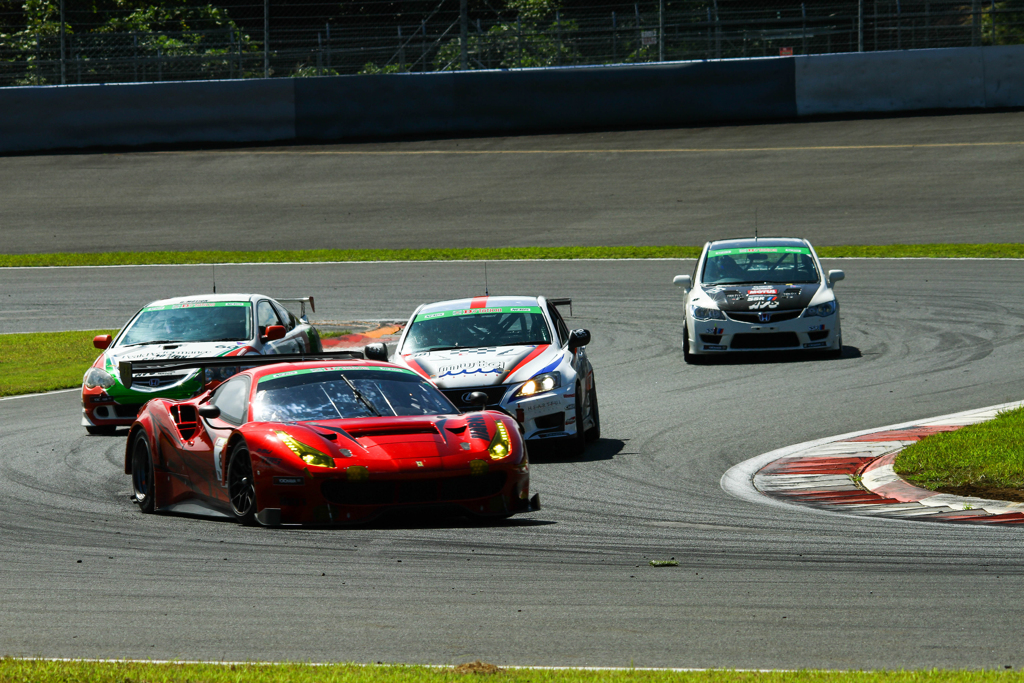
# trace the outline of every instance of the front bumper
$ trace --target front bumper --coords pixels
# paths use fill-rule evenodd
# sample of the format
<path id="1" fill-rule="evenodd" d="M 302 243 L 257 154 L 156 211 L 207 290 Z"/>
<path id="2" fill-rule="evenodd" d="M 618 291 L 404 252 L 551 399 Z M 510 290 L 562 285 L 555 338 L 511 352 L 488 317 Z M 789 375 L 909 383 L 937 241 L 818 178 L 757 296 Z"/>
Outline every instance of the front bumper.
<path id="1" fill-rule="evenodd" d="M 464 387 L 456 389 L 442 389 L 443 393 L 461 410 L 477 408 L 462 401 L 462 397 L 471 392 L 479 391 L 488 395 L 489 400 L 488 409 L 499 410 L 514 417 L 522 427 L 524 441 L 536 441 L 574 436 L 577 432 L 575 421 L 575 403 L 577 399 L 574 389 L 574 383 L 538 395 L 522 398 L 513 398 L 513 389 L 521 384 L 505 385 L 481 387 Z"/>
<path id="2" fill-rule="evenodd" d="M 303 484 L 290 483 L 297 477 L 256 477 L 257 497 L 261 507 L 256 517 L 265 525 L 290 524 L 335 525 L 356 524 L 371 520 L 387 512 L 422 509 L 445 510 L 481 517 L 504 517 L 539 509 L 539 500 L 531 499 L 529 491 L 529 476 L 527 468 L 505 467 L 483 472 L 425 472 L 420 475 L 371 473 L 366 480 L 352 481 L 334 474 L 318 474 L 312 477 L 301 477 Z"/>
<path id="3" fill-rule="evenodd" d="M 782 351 L 787 350 L 834 350 L 840 347 L 842 337 L 838 313 L 827 317 L 798 317 L 780 322 L 750 323 L 733 320 L 688 320 L 687 329 L 690 354 L 716 354 L 730 352 Z"/>

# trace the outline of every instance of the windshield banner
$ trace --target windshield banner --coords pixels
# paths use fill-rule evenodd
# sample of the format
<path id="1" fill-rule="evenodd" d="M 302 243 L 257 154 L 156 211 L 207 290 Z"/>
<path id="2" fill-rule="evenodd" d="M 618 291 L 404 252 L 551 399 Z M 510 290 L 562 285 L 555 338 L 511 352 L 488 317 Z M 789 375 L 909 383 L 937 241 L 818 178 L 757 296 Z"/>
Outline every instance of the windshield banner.
<path id="1" fill-rule="evenodd" d="M 504 306 L 502 307 L 494 307 L 467 309 L 461 309 L 428 313 L 422 313 L 416 316 L 414 322 L 449 317 L 464 316 L 478 314 L 517 313 L 532 313 L 539 314 L 542 312 L 540 307 L 536 306 Z"/>
<path id="2" fill-rule="evenodd" d="M 234 307 L 241 306 L 248 307 L 252 302 L 244 301 L 211 302 L 203 301 L 192 301 L 183 303 L 155 306 L 147 307 L 142 310 L 147 311 L 153 311 L 177 309 L 208 307 Z"/>
<path id="3" fill-rule="evenodd" d="M 712 250 L 708 252 L 709 257 L 715 257 L 725 255 L 740 255 L 758 253 L 802 254 L 811 255 L 810 249 L 799 247 L 751 247 L 749 248 L 736 248 L 716 250 Z"/>

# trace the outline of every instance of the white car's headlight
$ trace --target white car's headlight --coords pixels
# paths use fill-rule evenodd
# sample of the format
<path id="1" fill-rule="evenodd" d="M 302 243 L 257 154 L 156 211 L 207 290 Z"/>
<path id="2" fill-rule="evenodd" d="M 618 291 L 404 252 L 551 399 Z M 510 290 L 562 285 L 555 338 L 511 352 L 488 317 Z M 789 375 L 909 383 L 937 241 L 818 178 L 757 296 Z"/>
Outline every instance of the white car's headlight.
<path id="1" fill-rule="evenodd" d="M 804 312 L 803 317 L 826 317 L 832 315 L 836 312 L 836 304 L 834 300 L 817 305 L 808 307 Z"/>
<path id="2" fill-rule="evenodd" d="M 115 382 L 114 378 L 108 373 L 96 367 L 91 367 L 86 372 L 83 378 L 83 385 L 87 388 L 99 388 L 106 389 L 114 386 Z"/>
<path id="3" fill-rule="evenodd" d="M 561 385 L 561 378 L 558 371 L 539 375 L 524 383 L 515 393 L 516 397 L 530 396 L 553 390 Z"/>
<path id="4" fill-rule="evenodd" d="M 691 305 L 691 312 L 695 320 L 725 320 L 726 318 L 723 312 L 716 308 L 708 308 L 695 305 Z"/>

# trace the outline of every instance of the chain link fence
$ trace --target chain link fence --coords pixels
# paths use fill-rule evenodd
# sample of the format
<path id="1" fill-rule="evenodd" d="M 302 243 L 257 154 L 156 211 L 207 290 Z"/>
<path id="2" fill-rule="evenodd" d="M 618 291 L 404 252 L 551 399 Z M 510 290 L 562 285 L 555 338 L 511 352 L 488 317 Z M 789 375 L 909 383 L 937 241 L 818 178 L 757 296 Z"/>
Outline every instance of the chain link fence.
<path id="1" fill-rule="evenodd" d="M 605 3 L 544 0 L 375 0 L 320 3 L 295 0 L 250 0 L 201 6 L 194 0 L 154 0 L 129 5 L 119 0 L 0 0 L 0 86 L 280 77 L 589 65 L 1011 44 L 1024 43 L 1024 0 L 846 0 L 793 2 L 709 0 Z"/>

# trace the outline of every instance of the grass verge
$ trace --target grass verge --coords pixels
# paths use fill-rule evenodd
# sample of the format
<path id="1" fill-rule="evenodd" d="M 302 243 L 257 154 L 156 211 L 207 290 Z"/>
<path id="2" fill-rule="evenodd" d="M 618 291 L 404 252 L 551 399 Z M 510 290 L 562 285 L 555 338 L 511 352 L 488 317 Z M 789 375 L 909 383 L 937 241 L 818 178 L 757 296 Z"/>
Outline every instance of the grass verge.
<path id="1" fill-rule="evenodd" d="M 740 683 L 748 681 L 760 683 L 950 683 L 1015 682 L 1024 681 L 1024 673 L 1017 671 L 828 671 L 815 670 L 766 672 L 720 670 L 683 672 L 638 670 L 522 669 L 503 669 L 478 662 L 447 668 L 400 665 L 374 665 L 334 664 L 319 666 L 304 664 L 162 664 L 123 662 L 31 661 L 0 658 L 0 683 L 31 681 L 35 683 L 65 683 L 69 681 L 84 683 L 239 683 L 431 683 L 485 681 L 496 683 L 716 683 Z"/>
<path id="2" fill-rule="evenodd" d="M 897 473 L 916 485 L 939 492 L 1007 500 L 1024 501 L 1024 407 L 1004 412 L 991 421 L 967 426 L 952 432 L 934 434 L 904 449 L 897 457 L 894 468 Z"/>
<path id="3" fill-rule="evenodd" d="M 91 345 L 93 337 L 100 334 L 116 334 L 117 330 L 98 330 L 51 333 L 6 334 L 0 336 L 0 396 L 5 396 L 32 393 L 77 387 L 81 385 L 83 374 L 101 353 Z"/>
<path id="4" fill-rule="evenodd" d="M 0 255 L 0 267 L 89 266 L 177 264 L 212 264 L 281 262 L 394 261 L 504 260 L 603 259 L 697 258 L 702 250 L 697 246 L 660 246 L 640 247 L 597 246 L 593 247 L 529 247 L 438 249 L 373 249 L 351 250 L 336 249 L 245 252 L 241 251 L 142 252 L 70 253 Z M 818 249 L 819 256 L 826 258 L 861 257 L 885 258 L 1024 258 L 1024 244 L 940 244 L 843 246 L 822 247 Z"/>

